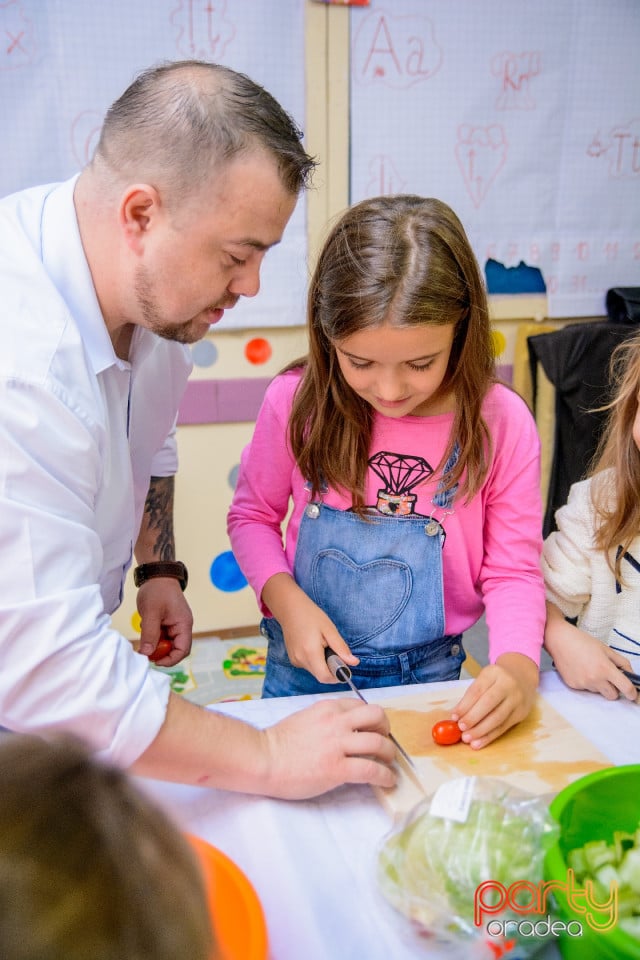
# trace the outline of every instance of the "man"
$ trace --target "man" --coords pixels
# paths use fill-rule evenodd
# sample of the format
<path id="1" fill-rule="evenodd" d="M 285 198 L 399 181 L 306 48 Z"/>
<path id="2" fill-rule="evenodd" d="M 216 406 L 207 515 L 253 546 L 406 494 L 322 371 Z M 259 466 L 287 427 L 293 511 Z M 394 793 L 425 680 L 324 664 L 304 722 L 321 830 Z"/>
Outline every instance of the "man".
<path id="1" fill-rule="evenodd" d="M 291 798 L 317 794 L 346 781 L 391 785 L 395 779 L 387 724 L 381 709 L 345 700 L 324 702 L 262 732 L 170 694 L 168 680 L 110 626 L 109 616 L 121 601 L 123 580 L 135 553 L 142 654 L 152 653 L 161 636 L 170 637 L 173 650 L 160 661 L 175 664 L 190 650 L 192 615 L 183 594 L 187 570 L 175 559 L 172 519 L 176 413 L 191 366 L 185 345 L 200 339 L 240 297 L 258 294 L 261 259 L 280 239 L 314 163 L 300 145 L 300 132 L 270 95 L 242 74 L 208 63 L 187 60 L 143 72 L 108 111 L 94 158 L 78 177 L 65 183 L 30 189 L 0 201 L 0 549 L 5 573 L 0 586 L 0 724 L 14 730 L 45 732 L 63 730 L 84 736 L 101 755 L 142 775 Z"/>

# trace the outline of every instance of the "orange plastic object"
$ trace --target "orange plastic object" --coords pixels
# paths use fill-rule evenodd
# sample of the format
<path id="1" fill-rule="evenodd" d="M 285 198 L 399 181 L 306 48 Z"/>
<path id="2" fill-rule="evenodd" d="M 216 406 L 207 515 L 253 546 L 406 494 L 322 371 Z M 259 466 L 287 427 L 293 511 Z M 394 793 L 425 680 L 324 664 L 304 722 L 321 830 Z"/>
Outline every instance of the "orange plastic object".
<path id="1" fill-rule="evenodd" d="M 270 343 L 267 339 L 258 337 L 248 341 L 245 347 L 245 356 L 248 361 L 256 366 L 267 362 L 270 358 L 272 354 L 272 348 Z"/>
<path id="2" fill-rule="evenodd" d="M 200 862 L 205 878 L 208 900 L 217 942 L 219 960 L 267 960 L 269 951 L 267 929 L 263 911 L 255 890 L 246 876 L 235 863 L 219 850 L 195 835 L 187 834 L 187 838 L 195 851 Z"/>

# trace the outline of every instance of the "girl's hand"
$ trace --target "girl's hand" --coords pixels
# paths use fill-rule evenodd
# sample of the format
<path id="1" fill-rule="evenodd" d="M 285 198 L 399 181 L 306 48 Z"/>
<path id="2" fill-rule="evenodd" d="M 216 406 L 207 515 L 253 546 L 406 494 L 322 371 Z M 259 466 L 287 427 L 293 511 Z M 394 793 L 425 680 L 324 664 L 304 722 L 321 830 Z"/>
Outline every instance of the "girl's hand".
<path id="1" fill-rule="evenodd" d="M 480 749 L 497 738 L 528 715 L 533 704 L 539 680 L 539 669 L 528 656 L 516 653 L 508 653 L 499 657 L 495 664 L 484 667 L 450 714 L 462 731 L 462 740 L 475 749 Z"/>
<path id="2" fill-rule="evenodd" d="M 324 649 L 329 646 L 350 666 L 356 666 L 360 659 L 353 655 L 332 621 L 303 591 L 288 574 L 280 573 L 270 578 L 263 589 L 262 599 L 281 625 L 289 659 L 294 666 L 307 669 L 320 683 L 338 683 L 325 662 Z"/>
<path id="3" fill-rule="evenodd" d="M 545 632 L 545 647 L 551 656 L 560 676 L 570 688 L 598 693 L 610 700 L 615 700 L 621 695 L 633 702 L 638 698 L 638 692 L 630 680 L 622 673 L 620 668 L 630 670 L 631 666 L 627 659 L 596 638 L 580 629 L 566 620 L 557 606 L 547 602 L 547 624 Z"/>

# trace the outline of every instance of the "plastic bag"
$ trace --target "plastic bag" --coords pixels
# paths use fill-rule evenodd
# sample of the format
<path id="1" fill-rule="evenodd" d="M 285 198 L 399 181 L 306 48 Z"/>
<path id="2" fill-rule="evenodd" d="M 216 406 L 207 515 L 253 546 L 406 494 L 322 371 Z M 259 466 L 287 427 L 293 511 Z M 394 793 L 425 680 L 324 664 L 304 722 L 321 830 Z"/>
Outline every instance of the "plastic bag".
<path id="1" fill-rule="evenodd" d="M 384 840 L 378 856 L 378 884 L 385 898 L 425 936 L 450 944 L 452 954 L 475 959 L 509 957 L 516 960 L 533 956 L 543 946 L 551 926 L 543 879 L 544 855 L 560 830 L 549 812 L 550 797 L 533 796 L 495 778 L 467 777 L 445 783 L 432 797 L 420 803 Z"/>

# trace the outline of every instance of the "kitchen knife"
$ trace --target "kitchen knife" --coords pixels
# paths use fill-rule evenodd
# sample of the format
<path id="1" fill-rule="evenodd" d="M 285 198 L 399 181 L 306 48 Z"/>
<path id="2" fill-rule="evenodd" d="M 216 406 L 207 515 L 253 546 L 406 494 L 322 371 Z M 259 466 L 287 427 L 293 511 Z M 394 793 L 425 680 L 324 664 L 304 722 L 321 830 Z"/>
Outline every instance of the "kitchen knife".
<path id="1" fill-rule="evenodd" d="M 353 681 L 351 669 L 347 665 L 332 648 L 327 646 L 325 649 L 325 659 L 329 668 L 336 679 L 347 684 L 351 689 L 364 703 L 368 702 Z M 399 753 L 414 771 L 416 771 L 415 764 L 410 756 L 399 743 L 392 733 L 388 733 L 389 738 L 393 743 Z"/>

